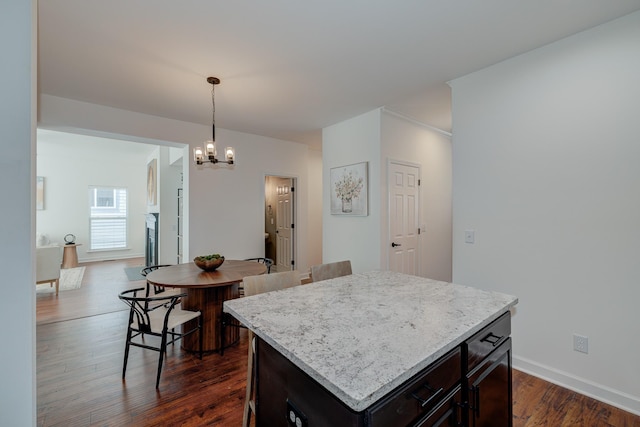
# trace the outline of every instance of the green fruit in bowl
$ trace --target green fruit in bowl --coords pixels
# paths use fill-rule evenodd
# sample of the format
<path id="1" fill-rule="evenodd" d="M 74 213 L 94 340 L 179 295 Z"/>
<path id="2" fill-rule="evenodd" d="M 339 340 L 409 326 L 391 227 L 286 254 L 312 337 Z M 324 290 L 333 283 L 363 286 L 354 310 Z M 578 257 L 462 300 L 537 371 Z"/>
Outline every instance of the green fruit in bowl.
<path id="1" fill-rule="evenodd" d="M 203 256 L 199 256 L 196 258 L 199 258 L 201 260 L 209 260 L 218 259 L 222 257 L 221 255 L 216 253 L 216 254 L 207 255 Z"/>

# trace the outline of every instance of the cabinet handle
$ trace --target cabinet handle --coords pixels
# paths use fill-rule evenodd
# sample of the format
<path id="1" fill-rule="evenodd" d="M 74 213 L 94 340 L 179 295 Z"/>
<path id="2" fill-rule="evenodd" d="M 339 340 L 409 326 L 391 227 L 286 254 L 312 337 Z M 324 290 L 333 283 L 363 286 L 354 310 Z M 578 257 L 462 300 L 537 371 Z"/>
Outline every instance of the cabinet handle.
<path id="1" fill-rule="evenodd" d="M 417 391 L 411 393 L 411 396 L 416 399 L 420 403 L 421 407 L 425 407 L 427 405 L 438 395 L 444 391 L 442 387 L 437 390 L 433 391 L 435 390 L 427 384 L 425 384 L 421 387 L 428 390 L 433 393 L 428 399 L 424 399 L 420 397 L 417 393 Z"/>
<path id="2" fill-rule="evenodd" d="M 480 388 L 479 386 L 475 386 L 475 408 L 476 416 L 479 417 L 480 417 Z"/>
<path id="3" fill-rule="evenodd" d="M 503 338 L 503 336 L 499 336 L 492 334 L 494 333 L 490 333 L 482 339 L 481 342 L 486 342 L 490 343 L 494 348 Z"/>

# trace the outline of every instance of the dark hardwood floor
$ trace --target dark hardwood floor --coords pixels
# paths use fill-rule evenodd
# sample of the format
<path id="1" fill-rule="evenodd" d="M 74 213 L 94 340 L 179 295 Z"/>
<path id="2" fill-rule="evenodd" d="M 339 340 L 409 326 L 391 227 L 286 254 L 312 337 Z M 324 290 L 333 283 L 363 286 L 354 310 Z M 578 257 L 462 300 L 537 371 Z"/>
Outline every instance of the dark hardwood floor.
<path id="1" fill-rule="evenodd" d="M 640 427 L 640 417 L 596 400 L 550 383 L 535 377 L 513 369 L 513 399 L 514 427 L 554 426 L 569 427 Z"/>
<path id="2" fill-rule="evenodd" d="M 246 374 L 246 331 L 242 330 L 240 344 L 226 350 L 223 357 L 218 354 L 205 354 L 202 360 L 181 350 L 178 345 L 169 349 L 158 392 L 155 388 L 155 372 L 158 353 L 137 348 L 131 349 L 125 382 L 121 378 L 127 311 L 117 297 L 118 292 L 127 288 L 144 285 L 144 281 L 128 282 L 123 268 L 142 264 L 142 259 L 82 264 L 87 267 L 81 289 L 61 292 L 59 296 L 37 295 L 37 426 L 241 426 Z M 514 371 L 514 427 L 551 426 L 640 426 L 640 418 L 628 413 L 518 371 Z"/>

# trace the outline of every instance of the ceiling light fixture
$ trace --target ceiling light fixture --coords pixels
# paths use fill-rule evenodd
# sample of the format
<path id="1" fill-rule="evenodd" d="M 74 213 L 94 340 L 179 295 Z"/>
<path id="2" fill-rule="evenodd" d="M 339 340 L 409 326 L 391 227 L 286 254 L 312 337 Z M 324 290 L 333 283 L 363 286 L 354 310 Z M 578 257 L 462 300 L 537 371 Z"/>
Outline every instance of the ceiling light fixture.
<path id="1" fill-rule="evenodd" d="M 211 93 L 212 99 L 212 139 L 204 143 L 204 149 L 199 146 L 193 149 L 194 157 L 194 161 L 197 165 L 201 165 L 207 162 L 215 164 L 220 163 L 225 163 L 233 166 L 235 154 L 233 147 L 226 147 L 224 152 L 225 156 L 225 160 L 219 160 L 216 156 L 217 154 L 215 138 L 215 85 L 220 84 L 220 79 L 216 77 L 208 77 L 206 81 L 212 85 Z"/>

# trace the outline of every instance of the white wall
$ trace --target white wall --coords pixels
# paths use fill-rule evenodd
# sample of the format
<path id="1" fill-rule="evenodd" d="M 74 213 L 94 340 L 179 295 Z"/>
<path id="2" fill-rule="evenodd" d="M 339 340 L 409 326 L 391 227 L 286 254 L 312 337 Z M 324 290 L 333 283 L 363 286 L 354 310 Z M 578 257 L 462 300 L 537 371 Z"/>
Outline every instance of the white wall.
<path id="1" fill-rule="evenodd" d="M 45 209 L 36 211 L 36 229 L 38 233 L 46 234 L 53 243 L 64 244 L 64 236 L 69 233 L 76 235 L 76 242 L 83 245 L 77 247 L 79 262 L 136 257 L 144 256 L 145 246 L 145 226 L 144 215 L 147 209 L 146 198 L 146 169 L 148 152 L 158 150 L 155 146 L 45 130 L 38 130 L 37 155 L 37 175 L 45 177 Z M 128 189 L 128 248 L 124 250 L 110 251 L 90 251 L 88 188 L 93 185 L 123 187 Z"/>
<path id="2" fill-rule="evenodd" d="M 308 229 L 308 247 L 307 249 L 309 266 L 317 265 L 322 263 L 322 250 L 323 246 L 322 242 L 323 230 L 322 225 L 323 203 L 322 155 L 321 151 L 309 149 L 308 154 L 308 162 L 309 184 L 307 192 L 309 196 L 308 203 L 308 211 L 309 223 L 314 225 Z"/>
<path id="3" fill-rule="evenodd" d="M 380 192 L 381 178 L 380 151 L 380 110 L 375 110 L 354 118 L 323 129 L 323 203 L 322 207 L 323 217 L 323 233 L 322 262 L 326 263 L 349 259 L 355 272 L 381 269 L 381 235 L 380 231 L 381 211 Z M 361 162 L 368 162 L 369 200 L 369 215 L 365 217 L 334 215 L 330 215 L 330 169 Z"/>
<path id="4" fill-rule="evenodd" d="M 265 175 L 293 177 L 297 179 L 296 247 L 296 268 L 304 272 L 308 269 L 307 251 L 308 241 L 307 232 L 314 224 L 309 224 L 308 211 L 308 197 L 309 175 L 307 166 L 308 150 L 307 145 L 221 129 L 216 129 L 216 141 L 223 141 L 224 146 L 233 146 L 236 150 L 236 162 L 233 167 L 204 165 L 199 167 L 190 162 L 191 213 L 190 218 L 191 235 L 190 248 L 191 254 L 220 253 L 231 259 L 241 259 L 264 254 L 264 227 Z"/>
<path id="5" fill-rule="evenodd" d="M 420 124 L 394 113 L 384 112 L 382 116 L 381 149 L 382 156 L 381 205 L 381 232 L 384 237 L 389 235 L 388 219 L 389 207 L 387 179 L 388 175 L 388 159 L 420 165 L 421 176 L 420 195 L 420 212 L 419 225 L 426 227 L 419 236 L 419 276 L 450 282 L 452 271 L 452 245 L 451 241 L 452 219 L 451 205 L 452 179 L 451 139 L 449 134 Z M 389 246 L 385 245 L 381 254 L 387 261 Z M 387 265 L 384 261 L 381 265 Z"/>
<path id="6" fill-rule="evenodd" d="M 186 195 L 189 201 L 186 211 L 189 218 L 188 233 L 189 245 L 187 249 L 191 258 L 196 255 L 213 251 L 222 253 L 229 258 L 243 258 L 263 251 L 264 239 L 264 175 L 291 176 L 297 178 L 299 189 L 307 189 L 312 180 L 321 178 L 308 175 L 308 149 L 306 145 L 218 128 L 216 138 L 224 146 L 235 146 L 237 163 L 232 168 L 204 166 L 198 168 L 189 160 L 185 183 L 189 189 Z M 40 108 L 40 122 L 43 127 L 56 130 L 72 129 L 76 132 L 84 132 L 135 141 L 177 146 L 188 143 L 192 149 L 210 136 L 210 126 L 188 123 L 61 98 L 42 94 Z M 307 230 L 317 225 L 308 223 L 308 194 L 301 190 L 298 195 L 298 224 L 297 235 L 298 243 L 297 266 L 302 272 L 308 269 L 307 252 L 308 245 Z"/>
<path id="7" fill-rule="evenodd" d="M 514 362 L 515 366 L 640 414 L 640 371 L 637 363 L 640 352 L 638 302 L 640 298 L 638 279 L 640 244 L 640 166 L 640 119 L 640 11 L 625 17 L 453 81 L 453 213 L 453 281 L 517 295 L 519 301 L 513 321 Z M 572 351 L 573 333 L 589 336 L 589 354 Z M 465 244 L 463 234 L 465 229 L 475 229 L 475 244 Z"/>
<path id="8" fill-rule="evenodd" d="M 35 339 L 35 212 L 35 140 L 36 102 L 36 1 L 5 0 L 0 15 L 0 50 L 2 57 L 0 76 L 2 95 L 0 99 L 0 145 L 2 152 L 0 159 L 0 192 L 5 197 L 0 207 L 0 265 L 2 272 L 0 287 L 5 297 L 0 303 L 0 322 L 3 326 L 3 348 L 0 366 L 0 426 L 36 426 Z"/>
<path id="9" fill-rule="evenodd" d="M 389 159 L 420 165 L 422 175 L 420 215 L 420 225 L 426 225 L 426 233 L 420 235 L 419 275 L 440 280 L 451 281 L 451 140 L 446 134 L 385 110 L 376 110 L 323 129 L 323 173 L 324 177 L 323 198 L 323 262 L 332 262 L 347 259 L 351 259 L 353 271 L 362 271 L 388 268 L 388 209 L 387 170 Z M 330 215 L 330 168 L 356 163 L 369 161 L 369 215 L 365 217 L 351 217 Z"/>

